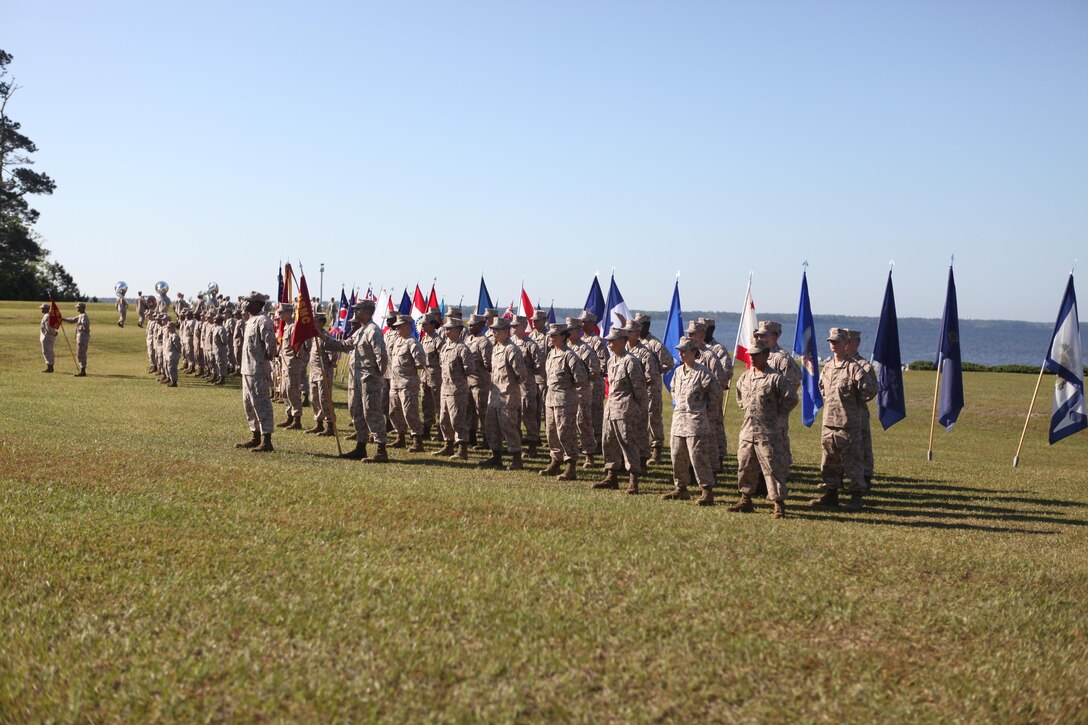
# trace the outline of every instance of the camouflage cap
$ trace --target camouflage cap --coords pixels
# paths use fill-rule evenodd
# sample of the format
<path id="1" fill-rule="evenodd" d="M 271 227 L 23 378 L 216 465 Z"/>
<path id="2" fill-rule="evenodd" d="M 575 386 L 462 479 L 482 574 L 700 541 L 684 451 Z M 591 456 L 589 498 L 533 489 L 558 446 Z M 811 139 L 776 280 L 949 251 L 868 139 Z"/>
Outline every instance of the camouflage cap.
<path id="1" fill-rule="evenodd" d="M 168 328 L 176 328 L 177 326 L 177 322 L 175 321 L 169 321 L 168 324 Z"/>
<path id="2" fill-rule="evenodd" d="M 644 325 L 649 323 L 652 321 L 650 315 L 643 313 L 636 313 L 633 319 L 640 324 Z"/>
<path id="3" fill-rule="evenodd" d="M 528 319 L 523 315 L 515 315 L 512 320 L 512 325 L 517 326 L 524 325 L 528 325 Z"/>
<path id="4" fill-rule="evenodd" d="M 833 342 L 846 342 L 849 338 L 849 329 L 834 327 L 829 329 L 829 334 L 826 341 Z"/>
<path id="5" fill-rule="evenodd" d="M 423 322 L 433 324 L 437 326 L 442 324 L 442 318 L 440 313 L 436 310 L 430 310 L 423 316 Z"/>
<path id="6" fill-rule="evenodd" d="M 570 317 L 565 318 L 566 325 L 568 330 L 576 329 L 581 330 L 583 329 L 583 323 L 580 318 Z"/>
<path id="7" fill-rule="evenodd" d="M 555 323 L 550 323 L 549 328 L 547 333 L 549 337 L 554 336 L 561 335 L 568 332 L 567 324 L 557 322 Z"/>
<path id="8" fill-rule="evenodd" d="M 504 330 L 509 331 L 511 328 L 511 321 L 507 318 L 499 317 L 490 325 L 490 329 L 494 331 L 497 330 Z"/>
<path id="9" fill-rule="evenodd" d="M 594 324 L 598 322 L 598 317 L 592 312 L 588 310 L 583 310 L 581 314 L 576 318 L 584 324 Z"/>
<path id="10" fill-rule="evenodd" d="M 86 307 L 86 303 L 84 302 L 77 302 L 74 306 L 78 309 L 82 309 Z"/>
<path id="11" fill-rule="evenodd" d="M 686 333 L 690 334 L 696 332 L 705 332 L 706 325 L 701 322 L 697 320 L 691 320 L 687 326 Z"/>
<path id="12" fill-rule="evenodd" d="M 676 346 L 677 350 L 684 352 L 695 352 L 699 350 L 697 343 L 686 336 L 681 338 Z"/>
<path id="13" fill-rule="evenodd" d="M 760 322 L 754 334 L 758 335 L 765 334 L 772 334 L 777 336 L 781 336 L 782 327 L 780 323 L 773 321 L 765 320 Z"/>
<path id="14" fill-rule="evenodd" d="M 472 312 L 466 324 L 471 327 L 472 326 L 485 323 L 486 321 L 485 317 Z"/>
<path id="15" fill-rule="evenodd" d="M 497 317 L 498 315 L 496 308 L 490 307 L 484 309 L 483 316 L 486 317 Z"/>
<path id="16" fill-rule="evenodd" d="M 265 294 L 254 291 L 250 291 L 252 292 L 245 299 L 249 302 L 254 302 L 265 303 L 269 300 L 269 296 Z"/>
<path id="17" fill-rule="evenodd" d="M 607 335 L 605 335 L 603 339 L 608 342 L 617 341 L 627 341 L 627 336 L 626 332 L 623 328 L 617 327 L 612 327 Z"/>
<path id="18" fill-rule="evenodd" d="M 442 325 L 443 329 L 449 330 L 452 329 L 463 329 L 464 323 L 462 319 L 451 315 L 447 319 L 446 323 Z"/>
<path id="19" fill-rule="evenodd" d="M 447 317 L 453 317 L 459 319 L 463 319 L 463 309 L 459 306 L 452 306 L 447 309 Z"/>
<path id="20" fill-rule="evenodd" d="M 399 327 L 406 324 L 411 325 L 413 321 L 412 317 L 410 315 L 402 314 L 398 314 L 395 318 L 395 325 Z"/>
<path id="21" fill-rule="evenodd" d="M 707 327 L 716 327 L 716 320 L 713 318 L 703 317 L 699 317 L 697 321 Z"/>
<path id="22" fill-rule="evenodd" d="M 356 310 L 365 309 L 376 310 L 376 301 L 371 299 L 362 299 L 357 301 L 353 306 L 352 304 L 352 309 Z"/>
<path id="23" fill-rule="evenodd" d="M 642 325 L 634 319 L 630 319 L 621 327 L 619 329 L 626 334 L 629 335 L 633 333 L 641 335 L 642 329 Z"/>
<path id="24" fill-rule="evenodd" d="M 750 355 L 754 355 L 769 352 L 770 348 L 761 341 L 757 339 L 753 339 L 749 344 L 747 351 Z"/>
<path id="25" fill-rule="evenodd" d="M 546 321 L 548 316 L 546 312 L 539 309 L 534 311 L 532 318 L 535 321 Z"/>
<path id="26" fill-rule="evenodd" d="M 50 305 L 42 303 L 44 304 L 40 305 L 40 309 L 42 312 L 46 312 L 50 309 Z"/>
<path id="27" fill-rule="evenodd" d="M 848 332 L 849 339 L 850 341 L 861 342 L 861 330 L 850 329 L 846 332 Z"/>

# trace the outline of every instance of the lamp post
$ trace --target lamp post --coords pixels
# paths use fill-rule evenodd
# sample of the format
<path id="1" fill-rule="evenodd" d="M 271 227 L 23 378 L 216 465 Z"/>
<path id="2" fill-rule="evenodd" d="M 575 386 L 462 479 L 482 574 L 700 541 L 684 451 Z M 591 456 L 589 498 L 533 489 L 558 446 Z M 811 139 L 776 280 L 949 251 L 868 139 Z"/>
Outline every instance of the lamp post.
<path id="1" fill-rule="evenodd" d="M 324 263 L 320 263 L 319 270 L 320 274 L 319 291 L 319 300 L 324 300 L 323 293 L 323 276 L 325 268 Z"/>

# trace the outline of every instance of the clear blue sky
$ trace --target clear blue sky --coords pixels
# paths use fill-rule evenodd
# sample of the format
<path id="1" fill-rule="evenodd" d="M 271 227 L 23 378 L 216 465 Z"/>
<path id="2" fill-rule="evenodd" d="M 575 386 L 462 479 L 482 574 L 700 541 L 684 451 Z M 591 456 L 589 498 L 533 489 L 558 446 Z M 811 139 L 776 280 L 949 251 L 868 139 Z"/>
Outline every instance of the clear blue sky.
<path id="1" fill-rule="evenodd" d="M 606 287 L 611 268 L 631 308 L 666 309 L 678 269 L 685 308 L 738 310 L 749 271 L 759 310 L 796 311 L 802 260 L 808 260 L 813 308 L 819 313 L 878 315 L 889 261 L 894 257 L 897 301 L 902 316 L 940 317 L 949 256 L 955 254 L 962 317 L 1054 320 L 1068 270 L 1078 256 L 1088 280 L 1088 9 L 1084 0 L 1024 2 L 205 2 L 5 0 L 2 47 L 12 53 L 19 90 L 8 111 L 39 146 L 38 168 L 56 178 L 57 194 L 36 203 L 46 244 L 88 294 L 109 294 L 119 278 L 146 292 L 158 278 L 189 294 L 212 279 L 228 294 L 272 287 L 279 259 L 303 260 L 315 295 L 320 261 L 326 263 L 325 296 L 342 283 L 428 286 L 434 275 L 446 299 L 474 301 L 482 270 L 494 297 L 507 302 L 523 283 L 534 298 L 580 307 L 596 270 Z"/>

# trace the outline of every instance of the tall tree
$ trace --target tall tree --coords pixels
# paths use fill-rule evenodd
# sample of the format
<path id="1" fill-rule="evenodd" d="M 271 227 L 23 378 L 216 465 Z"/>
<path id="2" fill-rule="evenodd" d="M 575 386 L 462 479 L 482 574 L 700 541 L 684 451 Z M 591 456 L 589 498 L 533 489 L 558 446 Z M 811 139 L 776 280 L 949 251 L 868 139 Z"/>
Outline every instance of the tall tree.
<path id="1" fill-rule="evenodd" d="M 40 244 L 32 228 L 40 213 L 29 205 L 28 197 L 53 194 L 56 184 L 49 176 L 31 168 L 34 163 L 30 156 L 38 150 L 33 141 L 21 132 L 21 124 L 7 116 L 9 102 L 19 88 L 9 74 L 8 67 L 14 58 L 11 54 L 0 48 L 0 294 L 12 299 L 41 299 L 54 289 L 59 298 L 79 298 L 80 294 L 75 282 L 60 264 L 48 260 L 48 252 Z"/>

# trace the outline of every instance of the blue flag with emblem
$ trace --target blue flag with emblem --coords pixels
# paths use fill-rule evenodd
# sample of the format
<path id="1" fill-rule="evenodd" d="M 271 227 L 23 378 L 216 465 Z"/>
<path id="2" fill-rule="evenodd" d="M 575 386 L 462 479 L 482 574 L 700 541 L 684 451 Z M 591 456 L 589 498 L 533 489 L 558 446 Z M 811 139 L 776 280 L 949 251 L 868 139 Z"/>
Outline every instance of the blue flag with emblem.
<path id="1" fill-rule="evenodd" d="M 884 430 L 889 428 L 906 417 L 905 396 L 898 326 L 891 271 L 889 272 L 881 314 L 876 335 L 872 359 L 877 368 L 878 385 L 877 402 L 879 419 Z"/>
<path id="2" fill-rule="evenodd" d="M 1086 409 L 1082 341 L 1080 331 L 1073 275 L 1069 279 L 1045 361 L 1045 366 L 1057 375 L 1049 433 L 1049 441 L 1051 445 L 1068 436 L 1088 428 L 1088 407 Z"/>
<path id="3" fill-rule="evenodd" d="M 603 321 L 605 314 L 605 299 L 597 276 L 595 275 L 583 309 L 594 314 L 601 325 Z"/>
<path id="4" fill-rule="evenodd" d="M 819 386 L 819 359 L 816 344 L 816 336 L 807 283 L 807 269 L 803 273 L 793 352 L 801 357 L 802 379 L 801 391 L 802 413 L 802 422 L 807 427 L 811 427 L 816 418 L 817 411 L 824 406 Z"/>
<path id="5" fill-rule="evenodd" d="M 486 309 L 494 307 L 492 300 L 483 277 L 481 277 L 480 287 L 476 312 L 477 315 L 483 315 Z"/>
<path id="6" fill-rule="evenodd" d="M 957 299 L 953 269 L 950 264 L 945 305 L 935 365 L 941 377 L 938 413 L 938 420 L 949 432 L 956 422 L 959 414 L 964 406 L 964 399 Z"/>
<path id="7" fill-rule="evenodd" d="M 678 278 L 675 283 L 671 302 L 662 341 L 664 347 L 674 359 L 675 363 L 673 367 L 663 375 L 663 381 L 666 388 L 671 388 L 671 383 L 675 370 L 682 364 L 676 347 L 683 333 L 684 327 L 678 282 Z"/>

